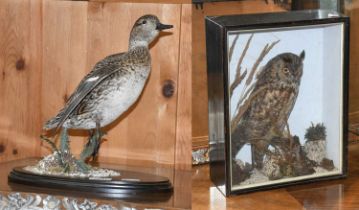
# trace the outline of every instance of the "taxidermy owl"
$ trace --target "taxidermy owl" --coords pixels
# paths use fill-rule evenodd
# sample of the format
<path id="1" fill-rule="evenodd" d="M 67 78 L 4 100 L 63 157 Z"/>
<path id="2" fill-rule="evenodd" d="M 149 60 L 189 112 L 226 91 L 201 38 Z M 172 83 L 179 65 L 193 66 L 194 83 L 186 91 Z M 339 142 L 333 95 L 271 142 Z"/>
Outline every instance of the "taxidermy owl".
<path id="1" fill-rule="evenodd" d="M 257 76 L 256 82 L 252 91 L 245 102 L 246 108 L 237 126 L 232 132 L 232 156 L 234 157 L 244 144 L 248 144 L 252 145 L 252 160 L 255 168 L 261 169 L 264 155 L 268 149 L 271 140 L 275 137 L 281 137 L 286 134 L 285 129 L 287 125 L 287 121 L 296 101 L 303 71 L 303 61 L 306 53 L 303 50 L 299 56 L 292 53 L 285 53 L 277 55 L 268 62 Z"/>

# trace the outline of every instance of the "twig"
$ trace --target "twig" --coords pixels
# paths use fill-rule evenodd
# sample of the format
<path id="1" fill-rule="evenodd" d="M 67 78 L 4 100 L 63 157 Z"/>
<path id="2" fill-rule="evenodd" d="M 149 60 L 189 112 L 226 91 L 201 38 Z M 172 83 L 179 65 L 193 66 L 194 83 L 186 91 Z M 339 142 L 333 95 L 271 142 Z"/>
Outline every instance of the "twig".
<path id="1" fill-rule="evenodd" d="M 238 74 L 238 73 L 237 71 L 236 77 L 234 81 L 230 87 L 230 94 L 232 97 L 234 89 L 241 83 L 246 76 L 247 74 L 247 68 L 243 73 L 242 75 Z"/>
<path id="2" fill-rule="evenodd" d="M 248 39 L 242 54 L 241 55 L 239 61 L 237 65 L 237 69 L 239 65 L 240 67 L 246 54 L 249 48 L 249 46 L 254 35 L 255 34 L 251 34 L 251 35 Z"/>
<path id="3" fill-rule="evenodd" d="M 255 85 L 254 85 L 250 86 L 250 88 L 244 93 L 243 97 L 241 97 L 237 104 L 236 110 L 238 110 L 240 106 L 247 97 L 252 91 L 254 89 Z"/>
<path id="4" fill-rule="evenodd" d="M 235 37 L 233 42 L 230 48 L 229 53 L 229 61 L 233 60 L 232 59 L 232 57 L 234 50 L 234 49 L 239 37 L 239 35 L 238 33 Z"/>
<path id="5" fill-rule="evenodd" d="M 273 42 L 269 45 L 270 44 L 266 44 L 259 56 L 253 65 L 250 73 L 247 78 L 245 85 L 245 87 L 243 88 L 241 96 L 239 101 L 237 105 L 238 108 L 242 102 L 245 98 L 244 96 L 248 94 L 247 90 L 246 92 L 248 86 L 252 83 L 252 81 L 260 63 L 261 63 L 264 58 L 269 52 L 280 40 L 276 40 L 278 41 Z"/>
<path id="6" fill-rule="evenodd" d="M 271 43 L 270 45 L 266 44 L 259 56 L 258 58 L 254 64 L 248 77 L 246 81 L 246 85 L 249 85 L 252 81 L 255 73 L 259 65 L 262 61 L 263 59 L 276 44 L 280 42 L 280 40 L 278 40 L 276 41 Z"/>
<path id="7" fill-rule="evenodd" d="M 238 110 L 231 122 L 231 131 L 233 132 L 240 121 L 241 118 L 245 111 L 248 109 L 251 102 L 260 92 L 264 90 L 268 86 L 264 86 L 255 91 L 244 103 L 243 102 L 247 96 L 251 93 L 253 88 L 255 88 L 253 84 L 247 92 L 248 85 L 249 87 L 252 82 L 255 74 L 257 70 L 259 65 L 262 61 L 264 58 L 276 44 L 280 42 L 280 40 L 278 40 L 273 42 L 269 45 L 270 44 L 266 44 L 259 56 L 253 65 L 251 70 L 246 80 L 245 87 L 243 88 L 241 96 L 237 104 L 237 109 L 235 110 Z M 253 35 L 249 38 L 251 39 Z M 244 105 L 240 106 L 242 104 Z"/>
<path id="8" fill-rule="evenodd" d="M 271 43 L 271 44 L 267 50 L 266 54 L 277 44 L 281 41 L 279 40 L 276 41 Z"/>
<path id="9" fill-rule="evenodd" d="M 234 81 L 231 85 L 230 87 L 230 91 L 231 97 L 234 90 L 242 81 L 245 77 L 247 73 L 247 71 L 246 69 L 242 76 L 241 73 L 241 66 L 244 58 L 249 48 L 249 46 L 253 37 L 253 33 L 248 39 L 244 49 L 240 57 L 236 67 L 236 73 Z"/>
<path id="10" fill-rule="evenodd" d="M 254 75 L 255 71 L 256 71 L 259 64 L 263 59 L 267 52 L 268 46 L 270 45 L 266 44 L 259 56 L 253 65 L 250 73 L 246 81 L 246 85 L 248 85 L 252 82 Z"/>

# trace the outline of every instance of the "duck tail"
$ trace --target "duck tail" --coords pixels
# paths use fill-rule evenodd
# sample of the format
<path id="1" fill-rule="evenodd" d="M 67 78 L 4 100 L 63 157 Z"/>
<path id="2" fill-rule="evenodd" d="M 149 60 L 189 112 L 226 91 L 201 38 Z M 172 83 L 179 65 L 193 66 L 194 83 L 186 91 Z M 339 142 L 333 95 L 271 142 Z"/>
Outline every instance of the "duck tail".
<path id="1" fill-rule="evenodd" d="M 60 121 L 61 118 L 57 117 L 55 117 L 49 120 L 44 124 L 43 129 L 44 131 L 48 131 L 53 130 L 53 129 L 58 128 Z"/>

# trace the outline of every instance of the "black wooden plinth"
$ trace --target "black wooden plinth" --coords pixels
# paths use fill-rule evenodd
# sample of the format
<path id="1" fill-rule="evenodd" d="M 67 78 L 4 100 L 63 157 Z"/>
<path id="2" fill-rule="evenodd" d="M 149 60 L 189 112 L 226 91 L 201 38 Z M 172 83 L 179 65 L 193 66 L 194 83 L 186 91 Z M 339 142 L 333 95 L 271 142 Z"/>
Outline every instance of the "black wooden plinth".
<path id="1" fill-rule="evenodd" d="M 8 177 L 9 182 L 39 187 L 52 188 L 90 193 L 93 193 L 102 197 L 108 197 L 131 198 L 144 196 L 148 198 L 149 195 L 153 196 L 157 193 L 161 194 L 161 196 L 168 194 L 164 197 L 170 197 L 173 190 L 171 183 L 167 178 L 160 176 L 137 172 L 122 170 L 118 170 L 121 176 L 116 176 L 109 179 L 97 179 L 81 178 L 41 175 L 23 170 L 23 167 L 15 167 L 10 173 Z"/>

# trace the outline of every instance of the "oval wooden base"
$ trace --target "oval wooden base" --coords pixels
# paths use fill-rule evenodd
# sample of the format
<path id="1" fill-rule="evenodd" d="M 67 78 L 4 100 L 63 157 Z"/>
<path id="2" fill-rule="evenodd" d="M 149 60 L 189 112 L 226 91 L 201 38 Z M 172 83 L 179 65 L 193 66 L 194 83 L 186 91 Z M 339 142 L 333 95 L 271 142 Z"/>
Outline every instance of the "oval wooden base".
<path id="1" fill-rule="evenodd" d="M 40 187 L 53 188 L 75 191 L 80 191 L 97 194 L 102 197 L 125 198 L 137 198 L 143 196 L 153 196 L 153 193 L 160 193 L 163 200 L 163 194 L 164 195 L 169 195 L 164 197 L 170 197 L 173 190 L 171 183 L 167 178 L 155 175 L 129 171 L 120 170 L 120 176 L 113 177 L 108 179 L 91 179 L 87 178 L 41 175 L 23 170 L 23 167 L 15 167 L 10 173 L 8 177 L 9 182 Z"/>

